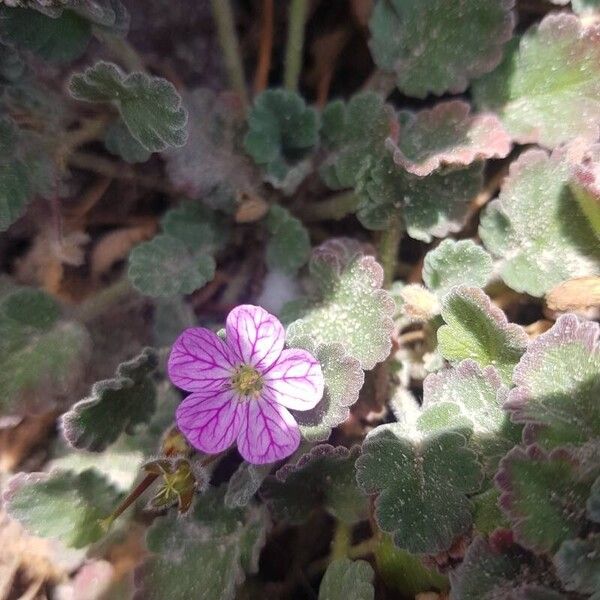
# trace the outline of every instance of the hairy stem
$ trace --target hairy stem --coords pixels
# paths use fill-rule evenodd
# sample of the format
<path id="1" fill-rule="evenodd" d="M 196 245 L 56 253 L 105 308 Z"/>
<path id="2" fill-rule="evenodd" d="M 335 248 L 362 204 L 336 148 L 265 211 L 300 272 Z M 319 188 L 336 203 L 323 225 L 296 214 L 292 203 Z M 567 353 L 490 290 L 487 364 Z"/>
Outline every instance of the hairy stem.
<path id="1" fill-rule="evenodd" d="M 288 35 L 285 59 L 284 80 L 284 85 L 287 90 L 297 91 L 302 64 L 304 41 L 305 27 L 308 11 L 308 0 L 290 0 L 289 16 L 288 21 Z"/>
<path id="2" fill-rule="evenodd" d="M 351 528 L 345 523 L 338 520 L 336 526 L 331 546 L 331 556 L 332 560 L 343 558 L 347 557 L 351 542 Z"/>
<path id="3" fill-rule="evenodd" d="M 229 80 L 231 86 L 240 98 L 244 105 L 247 105 L 248 99 L 245 76 L 240 53 L 238 37 L 236 32 L 232 8 L 229 0 L 212 0 L 212 8 L 213 16 L 217 25 L 218 36 L 224 56 Z"/>
<path id="4" fill-rule="evenodd" d="M 399 247 L 403 230 L 401 216 L 398 214 L 394 216 L 389 228 L 381 233 L 379 239 L 377 252 L 379 260 L 384 270 L 384 287 L 389 288 L 395 277 L 398 258 Z"/>
<path id="5" fill-rule="evenodd" d="M 101 40 L 111 55 L 126 69 L 130 71 L 144 72 L 146 69 L 144 61 L 142 57 L 136 49 L 123 37 L 110 33 L 100 32 L 96 34 Z"/>
<path id="6" fill-rule="evenodd" d="M 340 220 L 357 210 L 360 199 L 353 191 L 347 191 L 335 195 L 325 200 L 308 205 L 302 215 L 303 220 L 310 222 L 325 220 Z"/>

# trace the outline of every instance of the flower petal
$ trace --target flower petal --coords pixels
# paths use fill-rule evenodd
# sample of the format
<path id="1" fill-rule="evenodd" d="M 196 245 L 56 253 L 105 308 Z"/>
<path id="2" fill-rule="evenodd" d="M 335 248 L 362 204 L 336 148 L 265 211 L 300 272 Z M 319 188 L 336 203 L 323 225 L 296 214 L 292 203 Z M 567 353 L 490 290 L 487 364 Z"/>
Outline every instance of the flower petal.
<path id="1" fill-rule="evenodd" d="M 214 390 L 201 393 L 194 393 L 185 398 L 178 407 L 176 413 L 176 421 L 179 429 L 194 447 L 208 454 L 216 454 L 231 446 L 240 432 L 242 421 L 242 412 L 243 404 L 240 404 L 238 395 L 232 390 L 221 391 Z"/>
<path id="2" fill-rule="evenodd" d="M 226 337 L 228 346 L 238 357 L 241 361 L 262 370 L 269 368 L 279 357 L 283 349 L 285 338 L 285 331 L 279 320 L 261 307 L 250 305 L 240 305 L 230 312 L 226 321 Z"/>
<path id="3" fill-rule="evenodd" d="M 324 379 L 320 364 L 309 352 L 299 349 L 287 349 L 282 351 L 279 359 L 264 375 L 264 385 L 272 391 L 276 402 L 290 409 L 302 411 L 310 410 L 322 399 L 324 388 Z"/>
<path id="4" fill-rule="evenodd" d="M 221 389 L 230 382 L 233 366 L 237 362 L 235 357 L 224 342 L 213 332 L 204 328 L 189 328 L 184 331 L 174 343 L 168 361 L 168 371 L 169 377 L 173 384 L 186 391 L 192 392 L 203 391 L 207 389 Z"/>
<path id="5" fill-rule="evenodd" d="M 262 464 L 274 462 L 290 455 L 298 448 L 300 441 L 300 434 L 298 426 L 294 419 L 287 409 L 270 398 L 268 392 L 259 398 L 246 401 L 241 407 L 243 411 L 242 424 L 237 443 L 238 450 L 244 459 L 253 464 Z"/>

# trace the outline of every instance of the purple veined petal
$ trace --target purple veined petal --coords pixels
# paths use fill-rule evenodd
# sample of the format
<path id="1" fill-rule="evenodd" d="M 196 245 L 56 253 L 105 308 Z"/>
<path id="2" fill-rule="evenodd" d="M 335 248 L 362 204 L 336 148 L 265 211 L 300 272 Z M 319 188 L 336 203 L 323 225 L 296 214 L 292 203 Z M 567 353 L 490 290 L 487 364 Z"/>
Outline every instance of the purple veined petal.
<path id="1" fill-rule="evenodd" d="M 268 391 L 258 398 L 248 400 L 240 406 L 243 412 L 241 429 L 237 439 L 238 450 L 244 459 L 253 464 L 263 464 L 275 462 L 292 454 L 299 446 L 301 437 L 297 423 L 287 409 L 276 402 Z"/>
<path id="2" fill-rule="evenodd" d="M 220 389 L 229 384 L 236 358 L 225 343 L 213 332 L 204 328 L 189 328 L 184 331 L 174 343 L 168 361 L 168 374 L 172 383 L 183 390 L 191 392 L 199 392 L 209 389 Z"/>
<path id="3" fill-rule="evenodd" d="M 268 369 L 279 357 L 283 349 L 285 340 L 285 331 L 279 320 L 261 307 L 250 305 L 240 305 L 230 312 L 226 321 L 226 337 L 228 346 L 242 362 L 254 366 L 260 370 Z"/>
<path id="4" fill-rule="evenodd" d="M 221 391 L 215 390 L 201 393 L 194 393 L 185 398 L 178 407 L 176 413 L 177 426 L 191 444 L 196 448 L 208 454 L 216 454 L 230 447 L 234 442 L 240 431 L 243 414 L 242 410 L 244 405 L 239 402 L 239 396 L 232 390 Z"/>
<path id="5" fill-rule="evenodd" d="M 300 349 L 287 349 L 282 351 L 279 359 L 263 376 L 265 387 L 270 389 L 276 402 L 288 408 L 301 411 L 310 410 L 322 399 L 324 388 L 324 380 L 320 363 L 307 351 Z"/>

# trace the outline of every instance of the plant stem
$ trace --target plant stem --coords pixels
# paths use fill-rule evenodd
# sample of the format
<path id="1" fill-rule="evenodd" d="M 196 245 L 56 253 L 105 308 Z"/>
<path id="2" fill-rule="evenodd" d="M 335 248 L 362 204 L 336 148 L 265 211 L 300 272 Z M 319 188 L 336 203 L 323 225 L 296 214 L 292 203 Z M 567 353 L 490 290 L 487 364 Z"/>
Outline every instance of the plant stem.
<path id="1" fill-rule="evenodd" d="M 262 0 L 262 19 L 260 39 L 258 63 L 255 75 L 254 84 L 254 95 L 258 94 L 264 90 L 268 84 L 268 79 L 271 63 L 274 27 L 274 0 Z"/>
<path id="2" fill-rule="evenodd" d="M 231 86 L 238 95 L 243 104 L 247 106 L 248 98 L 246 84 L 237 35 L 230 0 L 212 0 L 212 8 L 213 16 L 217 25 L 218 36 L 224 56 L 229 80 Z"/>
<path id="3" fill-rule="evenodd" d="M 297 91 L 302 64 L 304 41 L 305 27 L 308 11 L 308 0 L 290 0 L 289 16 L 288 21 L 288 34 L 285 61 L 284 80 L 284 85 L 287 90 Z"/>
<path id="4" fill-rule="evenodd" d="M 360 199 L 353 191 L 348 191 L 340 193 L 320 202 L 313 203 L 307 206 L 302 216 L 304 221 L 311 222 L 325 220 L 340 220 L 357 210 Z"/>
<path id="5" fill-rule="evenodd" d="M 102 314 L 110 307 L 122 301 L 135 292 L 127 277 L 124 277 L 84 301 L 77 309 L 77 319 L 85 323 L 89 323 Z"/>
<path id="6" fill-rule="evenodd" d="M 96 34 L 107 48 L 110 53 L 124 68 L 130 71 L 144 72 L 146 69 L 143 58 L 133 46 L 123 37 L 110 33 L 100 32 Z"/>
<path id="7" fill-rule="evenodd" d="M 331 546 L 331 559 L 333 560 L 347 557 L 351 541 L 351 528 L 345 523 L 338 520 L 336 526 Z"/>
<path id="8" fill-rule="evenodd" d="M 335 554 L 334 549 L 337 534 L 337 530 L 334 536 L 334 540 L 332 544 L 332 550 L 329 555 L 314 562 L 309 565 L 307 571 L 307 576 L 311 578 L 326 570 L 329 564 L 334 560 L 345 556 L 351 559 L 359 558 L 374 553 L 380 542 L 379 537 L 376 535 L 360 543 L 353 546 L 348 546 L 344 548 L 344 554 L 340 556 Z"/>
<path id="9" fill-rule="evenodd" d="M 384 270 L 384 287 L 389 289 L 394 279 L 397 265 L 399 248 L 403 230 L 401 217 L 398 213 L 393 218 L 389 228 L 381 233 L 378 242 L 378 258 Z"/>

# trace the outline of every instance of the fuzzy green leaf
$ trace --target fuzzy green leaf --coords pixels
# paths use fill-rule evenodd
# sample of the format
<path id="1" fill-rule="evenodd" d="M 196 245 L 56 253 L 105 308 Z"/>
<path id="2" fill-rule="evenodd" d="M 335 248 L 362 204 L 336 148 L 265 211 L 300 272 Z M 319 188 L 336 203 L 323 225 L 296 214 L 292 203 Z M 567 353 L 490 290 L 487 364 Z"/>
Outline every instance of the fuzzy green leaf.
<path id="1" fill-rule="evenodd" d="M 571 14 L 548 14 L 540 24 L 530 28 L 521 39 L 519 46 L 513 44 L 507 52 L 502 65 L 494 72 L 478 81 L 474 87 L 474 97 L 478 108 L 497 112 L 511 135 L 519 143 L 539 143 L 547 147 L 555 147 L 576 137 L 585 137 L 590 140 L 597 139 L 600 122 L 600 47 L 597 42 L 600 26 L 596 25 L 584 26 L 578 18 Z"/>
<path id="2" fill-rule="evenodd" d="M 231 477 L 228 484 L 224 499 L 225 506 L 232 509 L 244 507 L 248 505 L 259 489 L 272 468 L 272 464 L 262 465 L 254 465 L 243 461 Z"/>
<path id="3" fill-rule="evenodd" d="M 266 257 L 267 265 L 273 269 L 277 269 L 289 274 L 293 274 L 306 263 L 310 255 L 310 240 L 308 232 L 300 220 L 292 216 L 288 210 L 277 205 L 273 205 L 270 209 L 267 218 L 267 227 L 271 235 L 266 251 Z"/>
<path id="4" fill-rule="evenodd" d="M 313 442 L 327 440 L 331 434 L 332 429 L 346 420 L 350 413 L 349 407 L 353 405 L 358 399 L 360 390 L 364 382 L 364 373 L 358 360 L 347 354 L 342 344 L 337 343 L 316 345 L 312 338 L 288 336 L 287 342 L 289 347 L 305 349 L 317 358 L 321 366 L 325 382 L 325 391 L 322 400 L 311 410 L 297 413 L 295 417 L 300 427 L 301 432 L 304 438 Z"/>
<path id="5" fill-rule="evenodd" d="M 105 145 L 108 151 L 115 155 L 120 157 L 127 162 L 132 164 L 145 162 L 150 158 L 151 153 L 133 137 L 124 123 L 120 119 L 110 125 L 106 132 L 104 140 Z"/>
<path id="6" fill-rule="evenodd" d="M 377 494 L 375 517 L 380 528 L 384 531 L 392 533 L 397 546 L 410 552 L 434 554 L 448 549 L 456 537 L 469 531 L 472 524 L 472 507 L 467 495 L 478 490 L 481 483 L 481 469 L 474 452 L 468 449 L 466 436 L 458 431 L 443 431 L 418 440 L 405 437 L 403 427 L 399 424 L 381 425 L 369 433 L 363 444 L 363 454 L 357 462 L 357 482 L 366 494 Z"/>
<path id="7" fill-rule="evenodd" d="M 497 117 L 492 114 L 470 115 L 470 105 L 458 99 L 439 103 L 432 109 L 423 110 L 415 114 L 404 112 L 398 144 L 390 140 L 387 146 L 393 150 L 394 162 L 413 174 L 422 177 L 426 176 L 442 167 L 465 167 L 474 162 L 494 158 L 503 158 L 507 156 L 511 147 L 510 138 Z"/>
<path id="8" fill-rule="evenodd" d="M 364 518 L 367 506 L 367 500 L 357 487 L 355 477 L 355 463 L 361 449 L 357 446 L 349 450 L 341 446 L 335 447 L 325 444 L 313 447 L 307 454 L 300 457 L 295 464 L 287 464 L 278 471 L 275 477 L 267 478 L 261 488 L 261 495 L 265 498 L 277 518 L 298 524 L 304 522 L 315 508 L 321 507 L 338 519 L 346 523 L 351 524 Z"/>
<path id="9" fill-rule="evenodd" d="M 487 295 L 478 288 L 460 286 L 447 293 L 442 302 L 442 316 L 446 324 L 437 331 L 440 353 L 447 359 L 454 362 L 469 358 L 478 363 L 481 367 L 494 366 L 499 372 L 505 384 L 510 382 L 513 370 L 525 350 L 528 339 L 526 334 L 520 326 L 509 323 L 503 312 L 493 304 Z"/>
<path id="10" fill-rule="evenodd" d="M 258 565 L 258 556 L 265 540 L 267 522 L 265 512 L 254 505 L 245 510 L 225 508 L 223 504 L 223 489 L 213 489 L 202 496 L 202 501 L 195 504 L 188 515 L 181 517 L 172 512 L 154 521 L 147 534 L 146 543 L 151 554 L 136 572 L 137 591 L 134 600 L 187 600 L 191 598 L 201 598 L 205 600 L 233 600 L 236 588 L 244 579 L 244 572 L 256 572 Z"/>
<path id="11" fill-rule="evenodd" d="M 582 444 L 589 440 L 600 437 L 600 405 L 598 401 L 600 394 L 600 327 L 597 323 L 581 321 L 574 315 L 562 315 L 550 330 L 533 340 L 515 370 L 513 379 L 516 386 L 510 391 L 505 408 L 509 411 L 514 422 L 526 424 L 524 435 L 528 442 L 536 441 L 545 448 L 552 448 L 566 444 Z"/>
<path id="12" fill-rule="evenodd" d="M 105 532 L 100 523 L 101 519 L 107 516 L 118 502 L 120 497 L 116 490 L 97 471 L 90 469 L 77 474 L 67 471 L 56 471 L 49 473 L 19 473 L 10 480 L 4 494 L 5 506 L 9 515 L 21 523 L 31 534 L 41 537 L 58 539 L 68 546 L 76 548 L 82 548 L 100 539 Z"/>
<path id="13" fill-rule="evenodd" d="M 99 62 L 80 73 L 72 76 L 69 86 L 69 90 L 72 96 L 79 100 L 90 102 L 108 102 L 115 105 L 130 133 L 145 149 L 151 152 L 161 151 L 170 146 L 179 147 L 185 145 L 187 138 L 187 112 L 182 106 L 181 98 L 172 84 L 164 79 L 137 72 L 127 75 L 115 64 L 104 62 Z"/>
<path id="14" fill-rule="evenodd" d="M 363 172 L 378 163 L 381 158 L 388 153 L 385 146 L 386 139 L 397 137 L 397 121 L 392 107 L 384 102 L 383 98 L 373 92 L 364 92 L 353 96 L 347 104 L 339 100 L 332 102 L 326 106 L 323 112 L 323 136 L 325 145 L 330 153 L 321 167 L 321 174 L 327 185 L 333 189 L 347 188 L 355 186 Z"/>
<path id="15" fill-rule="evenodd" d="M 588 539 L 566 540 L 560 547 L 553 560 L 560 578 L 568 591 L 574 591 L 584 594 L 594 594 L 591 600 L 596 600 L 600 595 L 600 535 L 591 535 Z"/>
<path id="16" fill-rule="evenodd" d="M 123 363 L 118 367 L 115 378 L 95 383 L 90 396 L 74 405 L 72 409 L 62 417 L 63 434 L 67 441 L 75 447 L 100 452 L 115 441 L 123 431 L 132 434 L 137 425 L 148 422 L 154 412 L 156 404 L 156 388 L 150 376 L 157 366 L 159 358 L 153 349 L 146 348 L 140 355 L 130 361 Z"/>
<path id="17" fill-rule="evenodd" d="M 461 229 L 468 214 L 468 207 L 482 186 L 482 165 L 477 163 L 468 168 L 454 171 L 434 173 L 424 178 L 409 174 L 402 168 L 394 164 L 390 156 L 386 156 L 362 175 L 358 189 L 361 200 L 358 208 L 357 217 L 366 228 L 379 230 L 389 228 L 392 217 L 400 210 L 409 236 L 429 243 L 433 237 L 442 237 Z"/>
<path id="18" fill-rule="evenodd" d="M 570 183 L 570 187 L 582 211 L 589 223 L 597 238 L 600 238 L 600 144 L 594 144 L 583 155 L 580 162 L 574 166 L 571 176 Z"/>
<path id="19" fill-rule="evenodd" d="M 514 25 L 514 18 L 511 11 L 515 0 L 468 0 L 457 3 L 449 3 L 444 0 L 431 0 L 425 3 L 408 0 L 380 0 L 376 5 L 370 22 L 371 48 L 375 62 L 382 69 L 395 72 L 397 85 L 405 95 L 423 98 L 429 93 L 441 95 L 448 91 L 458 93 L 465 91 L 471 79 L 489 72 L 501 61 L 503 44 L 510 39 Z"/>
<path id="20" fill-rule="evenodd" d="M 509 176 L 504 182 L 499 198 L 488 205 L 482 215 L 479 233 L 487 249 L 502 260 L 500 274 L 507 285 L 519 292 L 525 292 L 535 296 L 541 296 L 561 282 L 576 277 L 600 274 L 600 247 L 586 218 L 580 209 L 568 185 L 572 167 L 566 151 L 557 149 L 550 157 L 544 151 L 535 149 L 524 152 L 511 166 Z"/>
<path id="21" fill-rule="evenodd" d="M 441 431 L 465 427 L 472 429 L 472 446 L 477 452 L 488 473 L 494 474 L 499 459 L 520 440 L 520 428 L 511 424 L 503 407 L 508 391 L 507 387 L 502 384 L 498 371 L 491 365 L 482 370 L 473 360 L 464 360 L 455 367 L 428 375 L 424 381 L 423 410 L 416 423 L 417 428 L 423 432 Z"/>
<path id="22" fill-rule="evenodd" d="M 383 270 L 373 257 L 363 255 L 358 244 L 349 240 L 329 240 L 314 250 L 310 263 L 310 273 L 318 289 L 318 294 L 301 312 L 303 316 L 289 325 L 287 332 L 289 337 L 311 337 L 316 344 L 338 343 L 343 345 L 347 354 L 359 360 L 363 369 L 367 370 L 386 358 L 391 348 L 392 315 L 395 307 L 390 294 L 381 288 L 383 281 Z"/>
<path id="23" fill-rule="evenodd" d="M 347 558 L 335 559 L 330 563 L 320 584 L 318 600 L 373 600 L 375 592 L 373 587 L 374 571 L 368 562 L 361 560 L 353 561 Z"/>
<path id="24" fill-rule="evenodd" d="M 531 564 L 530 558 L 514 545 L 503 552 L 494 548 L 482 537 L 476 537 L 469 547 L 460 567 L 451 574 L 452 592 L 453 600 L 557 600 L 564 600 L 564 596 L 560 593 L 553 591 L 537 581 L 547 579 L 549 574 L 540 570 L 539 562 Z"/>
<path id="25" fill-rule="evenodd" d="M 2 392 L 2 401 L 0 405 L 0 415 L 5 417 L 16 414 L 21 415 L 45 409 L 54 404 L 64 401 L 80 382 L 90 353 L 90 339 L 86 330 L 79 324 L 61 319 L 61 310 L 54 300 L 41 291 L 28 288 L 15 288 L 0 298 L 0 388 Z"/>
<path id="26" fill-rule="evenodd" d="M 289 193 L 293 193 L 308 172 L 303 164 L 304 160 L 318 142 L 318 134 L 320 125 L 318 115 L 314 109 L 307 107 L 303 99 L 297 93 L 286 90 L 266 90 L 257 97 L 248 117 L 248 131 L 244 139 L 244 147 L 257 164 L 265 169 L 267 181 Z"/>
<path id="27" fill-rule="evenodd" d="M 491 256 L 480 246 L 470 240 L 455 241 L 451 239 L 445 239 L 435 248 L 426 254 L 423 267 L 423 281 L 429 289 L 442 296 L 454 286 L 463 285 L 483 288 L 491 278 L 493 264 Z"/>

